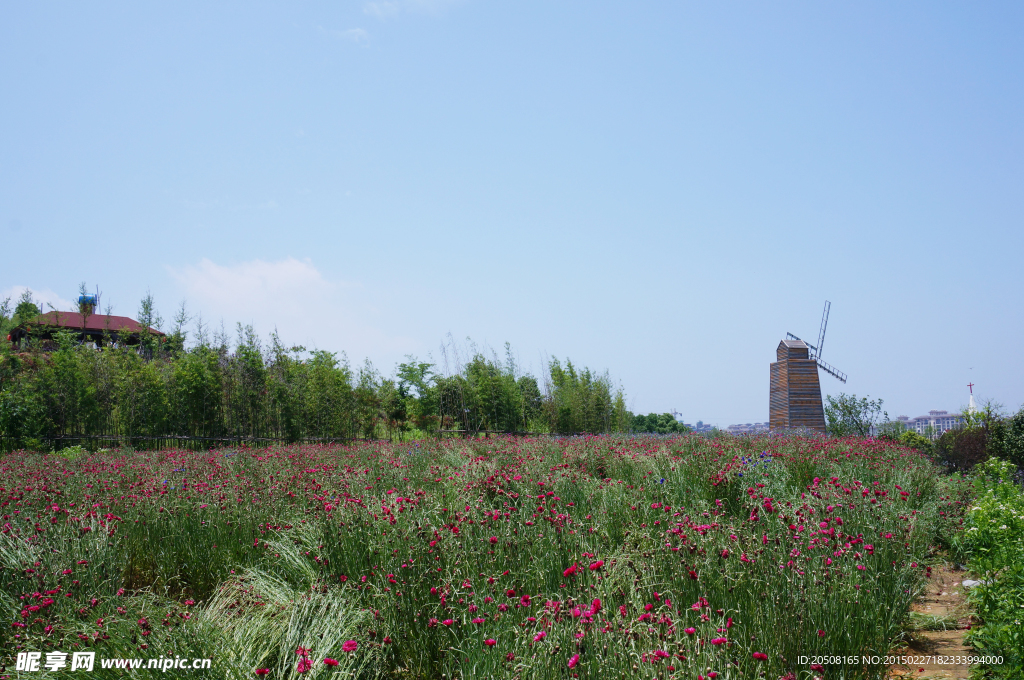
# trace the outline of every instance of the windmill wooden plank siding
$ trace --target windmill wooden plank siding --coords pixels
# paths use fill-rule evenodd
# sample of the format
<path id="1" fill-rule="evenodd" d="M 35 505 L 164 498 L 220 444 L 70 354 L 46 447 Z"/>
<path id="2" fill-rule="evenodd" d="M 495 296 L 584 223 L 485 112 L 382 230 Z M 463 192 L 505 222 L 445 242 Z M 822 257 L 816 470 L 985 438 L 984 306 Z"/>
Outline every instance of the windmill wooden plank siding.
<path id="1" fill-rule="evenodd" d="M 777 349 L 777 362 L 770 364 L 770 392 L 769 419 L 770 429 L 804 427 L 825 432 L 825 422 L 816 360 L 809 358 L 808 346 L 804 342 L 797 340 L 782 340 Z"/>

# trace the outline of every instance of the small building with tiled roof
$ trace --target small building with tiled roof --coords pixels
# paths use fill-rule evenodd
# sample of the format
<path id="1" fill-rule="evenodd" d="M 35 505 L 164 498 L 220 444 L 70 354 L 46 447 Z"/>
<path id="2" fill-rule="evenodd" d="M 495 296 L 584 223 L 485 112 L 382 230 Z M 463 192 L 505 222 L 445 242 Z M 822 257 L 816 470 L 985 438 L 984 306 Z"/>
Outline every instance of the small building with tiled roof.
<path id="1" fill-rule="evenodd" d="M 52 311 L 38 316 L 32 321 L 18 326 L 11 331 L 7 339 L 18 348 L 28 338 L 43 341 L 52 341 L 57 332 L 66 331 L 76 334 L 81 343 L 93 343 L 98 347 L 108 342 L 124 345 L 134 345 L 139 343 L 143 334 L 154 336 L 161 341 L 167 336 L 158 330 L 146 327 L 130 317 L 98 314 L 84 315 L 78 312 Z"/>

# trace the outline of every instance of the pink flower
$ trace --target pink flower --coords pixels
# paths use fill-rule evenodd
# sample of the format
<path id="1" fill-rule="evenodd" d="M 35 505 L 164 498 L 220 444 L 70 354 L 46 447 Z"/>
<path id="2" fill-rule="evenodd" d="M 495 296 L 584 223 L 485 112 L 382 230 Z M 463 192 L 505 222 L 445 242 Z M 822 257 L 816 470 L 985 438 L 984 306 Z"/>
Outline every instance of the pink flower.
<path id="1" fill-rule="evenodd" d="M 324 658 L 323 663 L 329 666 L 336 666 L 340 663 L 338 661 L 332 658 Z"/>
<path id="2" fill-rule="evenodd" d="M 265 676 L 269 674 L 270 670 L 266 668 L 255 669 L 255 674 L 258 676 Z"/>
<path id="3" fill-rule="evenodd" d="M 727 640 L 726 638 L 722 637 L 717 637 L 719 638 L 714 638 L 710 640 L 711 644 L 716 645 L 720 645 L 726 642 Z"/>
<path id="4" fill-rule="evenodd" d="M 542 639 L 546 637 L 546 632 L 544 631 L 540 631 L 534 636 L 533 640 L 534 642 L 538 642 L 542 640 Z"/>
<path id="5" fill-rule="evenodd" d="M 857 569 L 862 571 L 866 570 L 866 567 L 863 565 L 856 565 L 856 567 Z"/>
<path id="6" fill-rule="evenodd" d="M 760 652 L 754 652 L 752 655 L 754 659 L 761 660 L 759 661 L 764 661 L 768 659 L 768 658 L 767 654 Z"/>
<path id="7" fill-rule="evenodd" d="M 578 569 L 578 564 L 575 564 L 563 571 L 563 576 L 566 578 L 575 575 Z"/>
<path id="8" fill-rule="evenodd" d="M 667 658 L 671 656 L 666 652 L 662 650 L 658 649 L 653 652 L 656 657 L 661 658 Z"/>
<path id="9" fill-rule="evenodd" d="M 589 565 L 589 570 L 594 571 L 598 570 L 605 565 L 603 560 L 597 560 Z"/>
<path id="10" fill-rule="evenodd" d="M 570 658 L 568 662 L 568 666 L 569 668 L 573 668 L 578 664 L 579 660 L 579 654 L 575 654 L 574 656 Z"/>
<path id="11" fill-rule="evenodd" d="M 684 632 L 688 635 L 693 635 L 696 633 L 696 629 L 692 627 L 688 627 L 690 628 L 686 628 Z"/>
<path id="12" fill-rule="evenodd" d="M 302 657 L 298 663 L 296 668 L 296 672 L 301 674 L 306 672 L 312 668 L 312 661 L 307 657 Z"/>
<path id="13" fill-rule="evenodd" d="M 824 630 L 819 629 L 816 634 L 820 637 L 824 637 L 826 634 Z"/>
<path id="14" fill-rule="evenodd" d="M 526 607 L 530 606 L 531 600 L 531 599 L 529 595 L 524 595 L 521 599 L 521 603 L 520 601 L 521 606 Z"/>
<path id="15" fill-rule="evenodd" d="M 347 653 L 355 652 L 358 648 L 358 642 L 353 640 L 349 640 L 344 642 L 342 646 L 342 650 Z"/>
<path id="16" fill-rule="evenodd" d="M 485 621 L 483 618 L 479 617 L 472 619 L 472 623 L 479 625 L 483 624 Z"/>
<path id="17" fill-rule="evenodd" d="M 495 639 L 486 639 L 483 643 L 488 646 L 493 646 L 497 643 Z"/>
<path id="18" fill-rule="evenodd" d="M 590 611 L 590 615 L 593 616 L 597 614 L 601 610 L 602 606 L 601 600 L 599 598 L 595 598 L 592 602 Z"/>
<path id="19" fill-rule="evenodd" d="M 494 545 L 498 543 L 498 538 L 495 536 L 491 536 L 489 540 L 490 544 Z"/>
<path id="20" fill-rule="evenodd" d="M 450 626 L 454 624 L 454 623 L 453 619 L 446 619 L 441 622 L 441 623 L 446 626 Z"/>

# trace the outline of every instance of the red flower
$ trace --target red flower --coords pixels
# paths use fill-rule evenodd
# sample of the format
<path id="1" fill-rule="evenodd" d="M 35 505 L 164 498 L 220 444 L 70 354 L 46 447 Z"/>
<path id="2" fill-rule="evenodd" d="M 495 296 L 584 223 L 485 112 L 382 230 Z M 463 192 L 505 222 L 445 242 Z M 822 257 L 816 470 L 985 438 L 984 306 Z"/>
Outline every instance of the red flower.
<path id="1" fill-rule="evenodd" d="M 353 640 L 349 640 L 344 642 L 342 646 L 342 650 L 347 653 L 355 652 L 358 648 L 358 642 Z"/>
<path id="2" fill-rule="evenodd" d="M 493 646 L 497 643 L 495 639 L 486 639 L 483 643 L 488 646 Z"/>
<path id="3" fill-rule="evenodd" d="M 338 661 L 332 658 L 324 658 L 323 663 L 329 666 L 336 666 L 340 663 Z"/>
<path id="4" fill-rule="evenodd" d="M 491 536 L 489 540 L 490 544 L 494 545 L 498 543 L 498 538 L 495 536 Z"/>
<path id="5" fill-rule="evenodd" d="M 264 676 L 269 674 L 270 670 L 266 668 L 255 669 L 255 674 L 258 676 Z"/>
<path id="6" fill-rule="evenodd" d="M 574 656 L 570 658 L 568 662 L 568 666 L 569 668 L 573 668 L 578 664 L 579 660 L 579 654 L 575 654 Z"/>
<path id="7" fill-rule="evenodd" d="M 761 660 L 759 661 L 764 661 L 768 659 L 768 658 L 767 654 L 760 652 L 754 652 L 752 655 L 754 659 Z"/>
<path id="8" fill-rule="evenodd" d="M 594 571 L 598 570 L 605 565 L 603 560 L 599 560 L 594 562 L 589 565 L 589 570 Z"/>
<path id="9" fill-rule="evenodd" d="M 506 596 L 509 597 L 514 597 L 515 595 L 515 590 L 513 589 L 508 589 L 506 592 Z"/>
<path id="10" fill-rule="evenodd" d="M 563 571 L 563 576 L 567 578 L 573 575 L 575 575 L 578 569 L 578 564 L 573 563 L 575 564 Z"/>
<path id="11" fill-rule="evenodd" d="M 696 629 L 692 627 L 685 629 L 685 633 L 688 635 L 694 635 L 696 631 Z"/>
<path id="12" fill-rule="evenodd" d="M 720 645 L 726 642 L 727 640 L 726 638 L 722 637 L 717 637 L 719 638 L 714 638 L 710 640 L 711 644 L 716 645 Z"/>
<path id="13" fill-rule="evenodd" d="M 296 668 L 296 672 L 301 674 L 306 672 L 312 668 L 312 664 L 311 660 L 307 657 L 302 657 L 298 663 Z"/>

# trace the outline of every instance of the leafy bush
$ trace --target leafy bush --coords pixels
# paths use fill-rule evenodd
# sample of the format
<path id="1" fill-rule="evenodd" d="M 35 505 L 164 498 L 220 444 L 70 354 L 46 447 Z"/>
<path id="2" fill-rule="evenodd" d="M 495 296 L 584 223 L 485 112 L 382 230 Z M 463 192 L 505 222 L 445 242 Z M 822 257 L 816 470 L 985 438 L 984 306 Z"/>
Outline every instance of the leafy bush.
<path id="1" fill-rule="evenodd" d="M 951 429 L 943 433 L 935 443 L 935 457 L 937 462 L 951 471 L 967 472 L 989 457 L 987 447 L 989 440 L 989 428 L 984 426 Z"/>
<path id="2" fill-rule="evenodd" d="M 920 434 L 913 430 L 908 429 L 900 433 L 897 437 L 897 441 L 901 444 L 920 451 L 927 455 L 931 455 L 934 450 L 934 444 L 930 439 Z"/>
<path id="3" fill-rule="evenodd" d="M 646 416 L 642 415 L 635 415 L 632 420 L 631 432 L 643 432 L 661 434 L 671 434 L 688 432 L 689 430 L 684 424 L 679 422 L 673 415 L 668 413 L 660 414 L 652 413 Z"/>
<path id="4" fill-rule="evenodd" d="M 66 447 L 54 453 L 54 455 L 58 456 L 67 460 L 76 460 L 90 453 L 80 445 L 76 445 L 74 446 Z"/>
<path id="5" fill-rule="evenodd" d="M 1024 406 L 1019 411 L 1005 422 L 1002 439 L 1003 452 L 1007 459 L 1019 467 L 1024 467 Z"/>
<path id="6" fill-rule="evenodd" d="M 966 639 L 982 655 L 1004 656 L 1004 664 L 988 668 L 997 677 L 1019 677 L 1024 671 L 1024 591 L 1024 495 L 1015 480 L 1016 467 L 1008 461 L 992 458 L 975 468 L 975 478 L 985 489 L 969 512 L 965 543 L 969 556 L 969 568 L 981 576 L 984 584 L 970 591 L 970 597 L 983 624 L 970 632 Z"/>
<path id="7" fill-rule="evenodd" d="M 864 437 L 868 436 L 874 423 L 882 416 L 888 421 L 887 413 L 881 410 L 882 399 L 870 400 L 866 397 L 859 399 L 854 395 L 841 394 L 836 397 L 827 394 L 824 408 L 828 434 L 837 437 L 843 437 L 852 435 Z"/>

